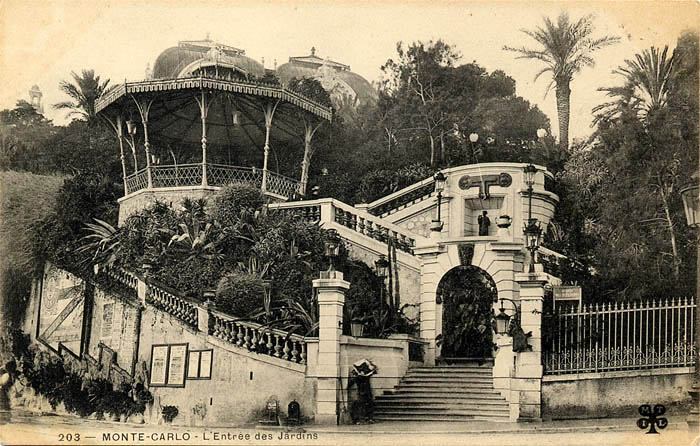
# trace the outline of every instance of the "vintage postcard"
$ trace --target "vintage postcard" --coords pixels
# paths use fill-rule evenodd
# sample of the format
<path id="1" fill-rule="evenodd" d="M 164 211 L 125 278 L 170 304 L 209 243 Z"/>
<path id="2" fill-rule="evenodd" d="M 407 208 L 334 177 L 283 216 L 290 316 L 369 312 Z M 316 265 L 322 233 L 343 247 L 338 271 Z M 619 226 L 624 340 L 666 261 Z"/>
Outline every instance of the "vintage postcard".
<path id="1" fill-rule="evenodd" d="M 529 1 L 168 1 L 0 0 L 0 445 L 244 444 L 699 445 L 698 253 L 699 49 L 700 4 L 696 1 L 533 2 Z"/>

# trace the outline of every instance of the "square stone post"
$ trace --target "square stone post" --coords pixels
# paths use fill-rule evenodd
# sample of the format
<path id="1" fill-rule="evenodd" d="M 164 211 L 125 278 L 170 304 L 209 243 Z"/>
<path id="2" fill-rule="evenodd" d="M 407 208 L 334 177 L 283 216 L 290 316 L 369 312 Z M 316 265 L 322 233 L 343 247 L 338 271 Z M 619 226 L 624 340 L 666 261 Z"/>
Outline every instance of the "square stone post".
<path id="1" fill-rule="evenodd" d="M 317 372 L 318 377 L 315 420 L 317 424 L 337 424 L 337 415 L 340 387 L 339 383 L 340 375 L 340 340 L 342 333 L 343 310 L 346 292 L 351 284 L 344 280 L 342 272 L 330 271 L 321 273 L 321 278 L 313 281 L 313 288 L 317 290 L 319 309 L 319 332 Z"/>
<path id="2" fill-rule="evenodd" d="M 436 302 L 436 291 L 443 269 L 440 263 L 441 255 L 447 252 L 446 247 L 439 243 L 440 236 L 440 232 L 431 232 L 430 245 L 426 246 L 419 246 L 414 249 L 415 254 L 421 259 L 420 292 L 420 337 L 430 342 L 425 346 L 424 361 L 425 366 L 434 366 L 436 361 L 437 352 L 436 343 L 438 316 L 439 313 Z"/>
<path id="3" fill-rule="evenodd" d="M 511 381 L 511 391 L 509 400 L 511 420 L 524 421 L 541 421 L 541 391 L 543 371 L 541 334 L 543 302 L 544 298 L 544 285 L 549 282 L 548 275 L 543 273 L 519 273 L 514 276 L 520 287 L 520 311 L 521 327 L 525 333 L 531 332 L 532 336 L 528 340 L 528 344 L 533 347 L 531 351 L 516 353 L 515 377 Z"/>

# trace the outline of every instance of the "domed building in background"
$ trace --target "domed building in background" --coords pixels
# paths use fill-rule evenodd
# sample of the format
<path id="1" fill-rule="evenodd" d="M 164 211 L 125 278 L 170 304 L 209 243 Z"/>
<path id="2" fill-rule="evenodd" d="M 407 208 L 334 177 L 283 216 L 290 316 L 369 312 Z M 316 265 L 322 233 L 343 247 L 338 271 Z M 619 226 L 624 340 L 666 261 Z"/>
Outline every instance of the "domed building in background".
<path id="1" fill-rule="evenodd" d="M 264 77 L 265 69 L 263 65 L 257 61 L 246 56 L 244 50 L 221 44 L 208 39 L 196 41 L 180 41 L 177 46 L 166 49 L 156 59 L 152 73 L 152 79 L 164 79 L 183 78 L 205 74 L 221 77 L 239 78 L 247 80 L 253 80 Z"/>
<path id="2" fill-rule="evenodd" d="M 374 88 L 366 79 L 350 70 L 350 66 L 327 59 L 322 59 L 316 55 L 316 49 L 312 46 L 310 55 L 298 57 L 290 57 L 288 62 L 278 67 L 277 72 L 281 82 L 285 87 L 293 78 L 313 78 L 318 80 L 330 95 L 334 108 L 340 112 L 348 106 L 356 107 L 364 104 L 376 102 L 377 94 Z"/>

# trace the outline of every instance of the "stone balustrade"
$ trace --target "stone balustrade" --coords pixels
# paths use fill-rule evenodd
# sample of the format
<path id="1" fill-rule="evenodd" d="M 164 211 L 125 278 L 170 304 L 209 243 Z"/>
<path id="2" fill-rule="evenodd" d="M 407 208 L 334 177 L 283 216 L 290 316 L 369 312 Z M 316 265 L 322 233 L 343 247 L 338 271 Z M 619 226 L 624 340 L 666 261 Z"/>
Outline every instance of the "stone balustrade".
<path id="1" fill-rule="evenodd" d="M 111 268 L 107 267 L 105 270 L 105 274 L 112 279 L 125 286 L 130 289 L 137 290 L 138 279 L 135 275 L 131 273 L 120 268 Z"/>
<path id="2" fill-rule="evenodd" d="M 209 334 L 226 342 L 249 351 L 267 355 L 300 364 L 306 364 L 307 358 L 307 347 L 303 337 L 280 330 L 274 329 L 252 322 L 240 320 L 215 310 L 210 310 Z"/>
<path id="3" fill-rule="evenodd" d="M 148 282 L 147 287 L 146 302 L 161 310 L 166 312 L 179 319 L 191 327 L 196 327 L 198 319 L 196 304 L 153 285 Z"/>

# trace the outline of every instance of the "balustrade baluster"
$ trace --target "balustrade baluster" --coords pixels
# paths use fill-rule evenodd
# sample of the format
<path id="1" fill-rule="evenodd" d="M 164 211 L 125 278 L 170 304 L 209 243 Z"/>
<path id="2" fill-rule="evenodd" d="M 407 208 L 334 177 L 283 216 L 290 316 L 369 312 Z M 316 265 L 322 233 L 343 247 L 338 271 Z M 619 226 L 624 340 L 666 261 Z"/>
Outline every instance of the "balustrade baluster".
<path id="1" fill-rule="evenodd" d="M 247 326 L 242 326 L 242 329 L 243 327 L 245 333 L 244 338 L 244 345 L 248 350 L 252 349 L 250 347 L 251 336 L 250 338 L 249 327 Z"/>
<path id="2" fill-rule="evenodd" d="M 268 331 L 267 334 L 267 345 L 266 343 L 267 352 L 265 352 L 269 355 L 273 355 L 274 351 L 273 350 L 274 345 L 272 343 L 272 333 Z"/>
<path id="3" fill-rule="evenodd" d="M 357 232 L 364 234 L 365 226 L 365 218 L 360 216 L 358 218 L 358 227 Z"/>
<path id="4" fill-rule="evenodd" d="M 244 330 L 243 326 L 239 324 L 236 324 L 237 328 L 237 338 L 238 340 L 236 344 L 240 347 L 244 346 L 245 341 Z"/>
<path id="5" fill-rule="evenodd" d="M 295 363 L 297 363 L 299 358 L 299 352 L 297 349 L 297 341 L 293 340 L 291 340 L 292 347 L 291 356 L 292 356 L 291 361 Z"/>
<path id="6" fill-rule="evenodd" d="M 282 347 L 280 344 L 280 335 L 276 334 L 275 335 L 275 352 L 274 356 L 278 357 L 279 359 L 282 355 Z"/>
<path id="7" fill-rule="evenodd" d="M 301 341 L 301 346 L 302 350 L 301 353 L 301 357 L 300 364 L 306 364 L 307 356 L 307 350 L 306 343 L 303 341 Z"/>
<path id="8" fill-rule="evenodd" d="M 283 341 L 283 345 L 284 345 L 283 349 L 284 355 L 283 354 L 283 359 L 288 360 L 290 359 L 290 350 L 288 344 L 288 340 L 285 338 Z"/>
<path id="9" fill-rule="evenodd" d="M 251 328 L 252 334 L 249 350 L 254 351 L 258 350 L 257 349 L 258 337 L 257 338 L 258 333 L 258 329 L 254 328 Z"/>

